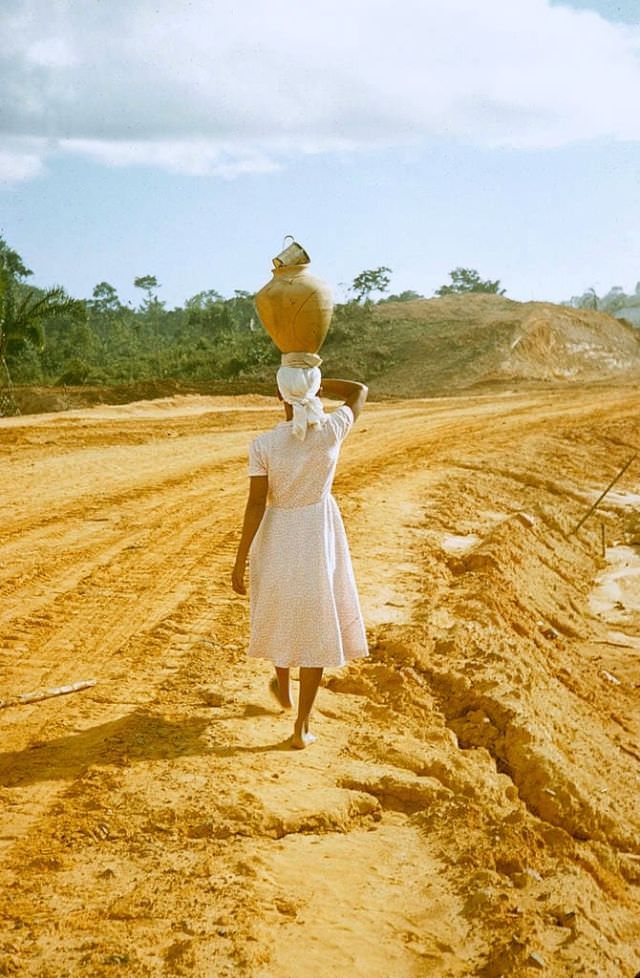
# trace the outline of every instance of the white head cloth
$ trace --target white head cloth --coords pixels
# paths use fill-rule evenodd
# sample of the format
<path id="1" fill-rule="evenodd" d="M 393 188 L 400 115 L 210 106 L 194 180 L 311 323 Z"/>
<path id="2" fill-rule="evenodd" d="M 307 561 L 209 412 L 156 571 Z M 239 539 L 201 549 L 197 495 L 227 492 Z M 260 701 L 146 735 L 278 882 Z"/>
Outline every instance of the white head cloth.
<path id="1" fill-rule="evenodd" d="M 290 353 L 281 355 L 282 364 L 276 374 L 277 384 L 284 401 L 293 407 L 293 434 L 302 441 L 306 438 L 307 426 L 321 427 L 327 420 L 321 400 L 316 396 L 323 378 L 318 365 L 323 361 L 317 354 L 305 353 Z"/>

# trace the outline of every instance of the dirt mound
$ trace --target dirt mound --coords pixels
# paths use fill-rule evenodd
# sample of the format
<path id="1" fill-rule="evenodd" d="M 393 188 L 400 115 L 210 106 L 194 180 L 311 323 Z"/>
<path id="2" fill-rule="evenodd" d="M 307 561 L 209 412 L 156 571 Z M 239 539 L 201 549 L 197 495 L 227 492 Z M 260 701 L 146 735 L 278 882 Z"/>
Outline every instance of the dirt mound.
<path id="1" fill-rule="evenodd" d="M 577 380 L 599 380 L 629 373 L 637 374 L 640 361 L 640 333 L 605 313 L 539 304 L 532 304 L 536 307 L 528 313 L 510 346 L 509 354 L 502 363 L 501 368 L 506 377 Z"/>
<path id="2" fill-rule="evenodd" d="M 633 382 L 640 378 L 640 333 L 629 325 L 601 312 L 582 310 L 540 302 L 520 303 L 499 296 L 478 294 L 386 304 L 376 307 L 376 316 L 393 324 L 392 361 L 387 368 L 383 366 L 370 387 L 379 394 L 397 393 L 406 396 L 437 396 L 478 386 L 515 387 L 584 382 L 608 383 L 612 381 Z"/>

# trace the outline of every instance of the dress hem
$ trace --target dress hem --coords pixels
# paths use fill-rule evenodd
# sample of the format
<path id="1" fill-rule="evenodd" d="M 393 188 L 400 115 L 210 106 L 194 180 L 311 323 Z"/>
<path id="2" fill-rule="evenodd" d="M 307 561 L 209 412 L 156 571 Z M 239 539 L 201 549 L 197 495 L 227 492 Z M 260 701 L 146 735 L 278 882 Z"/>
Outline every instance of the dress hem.
<path id="1" fill-rule="evenodd" d="M 339 662 L 329 662 L 325 661 L 321 663 L 300 662 L 299 660 L 279 661 L 266 653 L 252 652 L 247 652 L 247 658 L 263 659 L 272 663 L 276 668 L 323 668 L 330 669 L 343 667 L 351 662 L 369 657 L 369 650 L 351 653 Z"/>

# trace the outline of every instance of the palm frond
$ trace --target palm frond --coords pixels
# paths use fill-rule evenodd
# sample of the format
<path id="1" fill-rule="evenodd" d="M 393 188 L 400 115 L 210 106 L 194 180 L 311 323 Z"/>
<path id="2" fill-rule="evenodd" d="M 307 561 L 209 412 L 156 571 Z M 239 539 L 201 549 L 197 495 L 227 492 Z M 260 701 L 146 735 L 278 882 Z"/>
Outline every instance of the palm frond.
<path id="1" fill-rule="evenodd" d="M 70 298 L 62 287 L 57 286 L 47 290 L 27 289 L 2 273 L 0 268 L 0 356 L 4 356 L 10 341 L 32 341 L 39 350 L 43 350 L 45 341 L 44 326 L 47 321 L 69 318 L 75 321 L 83 321 L 86 317 L 86 307 L 83 301 Z"/>
<path id="2" fill-rule="evenodd" d="M 86 310 L 84 302 L 68 297 L 65 291 L 59 286 L 40 294 L 32 293 L 24 297 L 17 305 L 15 317 L 16 322 L 27 323 L 40 322 L 50 319 L 59 319 L 65 317 L 69 317 L 75 320 L 80 320 L 86 318 Z"/>

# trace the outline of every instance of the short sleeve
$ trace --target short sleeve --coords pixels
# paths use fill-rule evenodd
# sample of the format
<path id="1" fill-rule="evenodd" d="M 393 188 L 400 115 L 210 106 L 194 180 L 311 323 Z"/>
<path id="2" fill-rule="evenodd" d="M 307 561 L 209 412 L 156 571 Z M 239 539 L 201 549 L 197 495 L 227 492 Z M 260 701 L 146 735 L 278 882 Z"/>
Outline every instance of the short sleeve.
<path id="1" fill-rule="evenodd" d="M 262 476 L 267 475 L 267 467 L 263 452 L 259 443 L 259 439 L 255 438 L 250 444 L 249 449 L 248 476 Z"/>
<path id="2" fill-rule="evenodd" d="M 336 441 L 341 442 L 350 431 L 355 419 L 351 409 L 348 405 L 344 404 L 329 414 L 329 423 L 333 431 Z"/>

